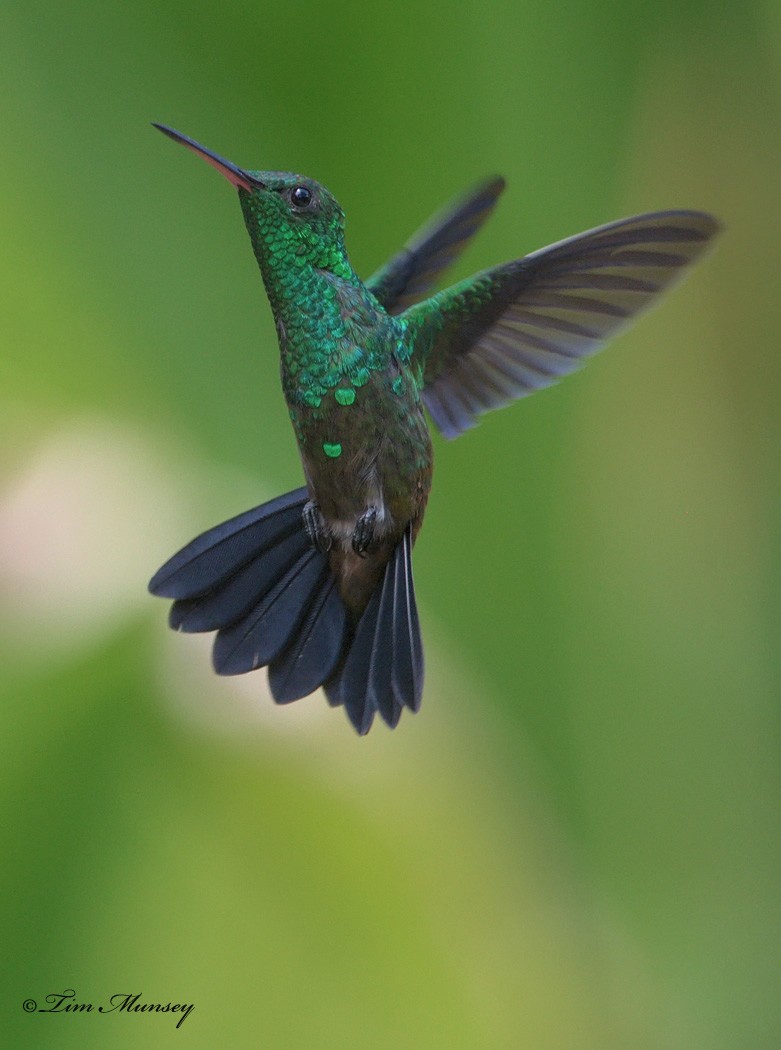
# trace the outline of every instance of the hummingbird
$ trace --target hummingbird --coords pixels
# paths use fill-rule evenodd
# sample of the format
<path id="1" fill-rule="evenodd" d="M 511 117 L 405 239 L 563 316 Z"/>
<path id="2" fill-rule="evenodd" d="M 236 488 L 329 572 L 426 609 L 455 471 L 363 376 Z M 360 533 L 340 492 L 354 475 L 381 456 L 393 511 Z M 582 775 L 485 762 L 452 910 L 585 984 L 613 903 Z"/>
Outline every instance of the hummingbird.
<path id="1" fill-rule="evenodd" d="M 488 177 L 429 221 L 391 260 L 364 282 L 354 271 L 345 247 L 343 209 L 324 185 L 296 173 L 243 169 L 168 126 L 153 126 L 202 157 L 234 186 L 275 321 L 280 353 L 281 384 L 300 453 L 305 485 L 203 532 L 167 561 L 149 582 L 150 593 L 171 599 L 170 627 L 187 632 L 216 632 L 212 660 L 217 674 L 236 675 L 267 665 L 270 692 L 281 705 L 323 688 L 331 706 L 342 705 L 358 734 L 367 734 L 377 713 L 393 729 L 405 708 L 417 712 L 423 694 L 424 658 L 412 573 L 412 548 L 421 526 L 432 481 L 433 452 L 426 412 L 442 435 L 451 440 L 475 425 L 480 415 L 550 385 L 571 372 L 653 303 L 703 254 L 720 227 L 711 214 L 689 210 L 659 211 L 614 221 L 484 271 L 434 293 L 439 278 L 492 212 L 506 184 L 501 176 Z"/>

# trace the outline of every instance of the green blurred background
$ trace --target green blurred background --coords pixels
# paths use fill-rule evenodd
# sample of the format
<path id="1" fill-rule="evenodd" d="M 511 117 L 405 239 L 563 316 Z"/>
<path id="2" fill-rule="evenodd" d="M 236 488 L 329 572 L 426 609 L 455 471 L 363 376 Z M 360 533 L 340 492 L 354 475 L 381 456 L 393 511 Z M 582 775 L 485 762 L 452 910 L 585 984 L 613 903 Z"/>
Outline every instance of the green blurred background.
<path id="1" fill-rule="evenodd" d="M 776 1 L 549 4 L 548 0 L 499 0 L 446 4 L 159 2 L 10 2 L 0 34 L 3 351 L 0 360 L 0 697 L 2 1028 L 6 1047 L 259 1046 L 281 1048 L 765 1048 L 781 1046 L 778 985 L 778 476 L 781 9 Z M 728 226 L 717 250 L 667 302 L 573 379 L 497 415 L 454 444 L 436 440 L 437 476 L 415 566 L 429 665 L 422 713 L 360 740 L 319 695 L 283 710 L 270 703 L 263 674 L 222 681 L 211 674 L 207 640 L 168 633 L 165 607 L 144 593 L 151 571 L 199 530 L 300 483 L 300 469 L 279 387 L 274 329 L 233 193 L 212 171 L 150 129 L 150 120 L 168 122 L 244 166 L 300 170 L 328 184 L 348 211 L 348 241 L 358 272 L 371 273 L 430 212 L 482 174 L 501 171 L 510 185 L 496 215 L 453 278 L 627 213 L 670 206 L 712 209 Z M 24 1014 L 21 1001 L 69 989 L 96 1006 L 117 992 L 196 1006 L 178 1032 L 171 1015 Z"/>

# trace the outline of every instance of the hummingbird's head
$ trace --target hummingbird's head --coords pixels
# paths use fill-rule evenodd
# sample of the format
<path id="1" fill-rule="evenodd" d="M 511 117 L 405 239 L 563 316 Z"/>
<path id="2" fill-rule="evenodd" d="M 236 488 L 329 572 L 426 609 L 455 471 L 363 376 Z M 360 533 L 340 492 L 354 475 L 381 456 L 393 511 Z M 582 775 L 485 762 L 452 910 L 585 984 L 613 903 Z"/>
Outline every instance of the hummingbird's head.
<path id="1" fill-rule="evenodd" d="M 346 276 L 349 269 L 344 247 L 344 214 L 339 204 L 326 188 L 313 180 L 296 174 L 280 172 L 249 171 L 238 167 L 186 136 L 163 125 L 154 124 L 162 132 L 200 155 L 238 189 L 244 218 L 257 257 L 265 274 L 269 268 L 297 268 L 307 265 Z"/>
<path id="2" fill-rule="evenodd" d="M 249 234 L 259 260 L 263 262 L 262 256 L 280 257 L 289 265 L 307 263 L 318 268 L 337 271 L 344 254 L 344 214 L 339 204 L 329 191 L 313 179 L 290 173 L 257 171 L 247 173 L 257 184 L 249 188 L 239 187 L 240 202 Z"/>

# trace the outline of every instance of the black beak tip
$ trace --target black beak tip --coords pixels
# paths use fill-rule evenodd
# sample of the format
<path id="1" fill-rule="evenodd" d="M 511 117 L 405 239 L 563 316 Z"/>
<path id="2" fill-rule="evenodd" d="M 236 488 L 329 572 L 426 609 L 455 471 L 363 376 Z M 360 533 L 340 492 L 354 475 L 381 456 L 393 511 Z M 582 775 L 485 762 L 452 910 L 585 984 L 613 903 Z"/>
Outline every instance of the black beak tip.
<path id="1" fill-rule="evenodd" d="M 185 137 L 173 129 L 163 124 L 152 121 L 151 126 L 155 128 L 170 138 L 179 141 Z"/>

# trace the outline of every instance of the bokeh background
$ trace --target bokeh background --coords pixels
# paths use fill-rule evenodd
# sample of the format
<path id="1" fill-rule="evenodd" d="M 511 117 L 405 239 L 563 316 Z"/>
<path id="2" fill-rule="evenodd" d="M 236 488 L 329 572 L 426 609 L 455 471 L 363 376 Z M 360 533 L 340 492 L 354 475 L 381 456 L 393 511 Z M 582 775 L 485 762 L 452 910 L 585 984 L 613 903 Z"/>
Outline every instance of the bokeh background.
<path id="1" fill-rule="evenodd" d="M 549 4 L 548 0 L 246 3 L 241 0 L 10 2 L 0 36 L 2 353 L 0 357 L 0 910 L 2 1043 L 16 1047 L 310 1047 L 724 1050 L 781 1046 L 778 943 L 779 441 L 781 7 L 771 0 Z M 716 251 L 660 308 L 571 380 L 500 413 L 454 444 L 437 439 L 435 488 L 416 554 L 416 579 L 429 661 L 422 713 L 360 739 L 320 695 L 277 710 L 260 674 L 232 681 L 212 676 L 207 640 L 168 633 L 165 606 L 145 594 L 146 579 L 171 552 L 203 528 L 300 483 L 300 467 L 279 389 L 274 329 L 233 192 L 215 173 L 148 127 L 166 121 L 245 166 L 299 170 L 324 181 L 344 204 L 355 267 L 368 275 L 436 208 L 479 176 L 499 170 L 510 184 L 498 212 L 452 276 L 458 277 L 621 215 L 667 206 L 711 209 L 728 227 Z M 21 1002 L 68 989 L 96 1008 L 116 992 L 196 1006 L 179 1031 L 171 1015 L 25 1014 Z"/>

